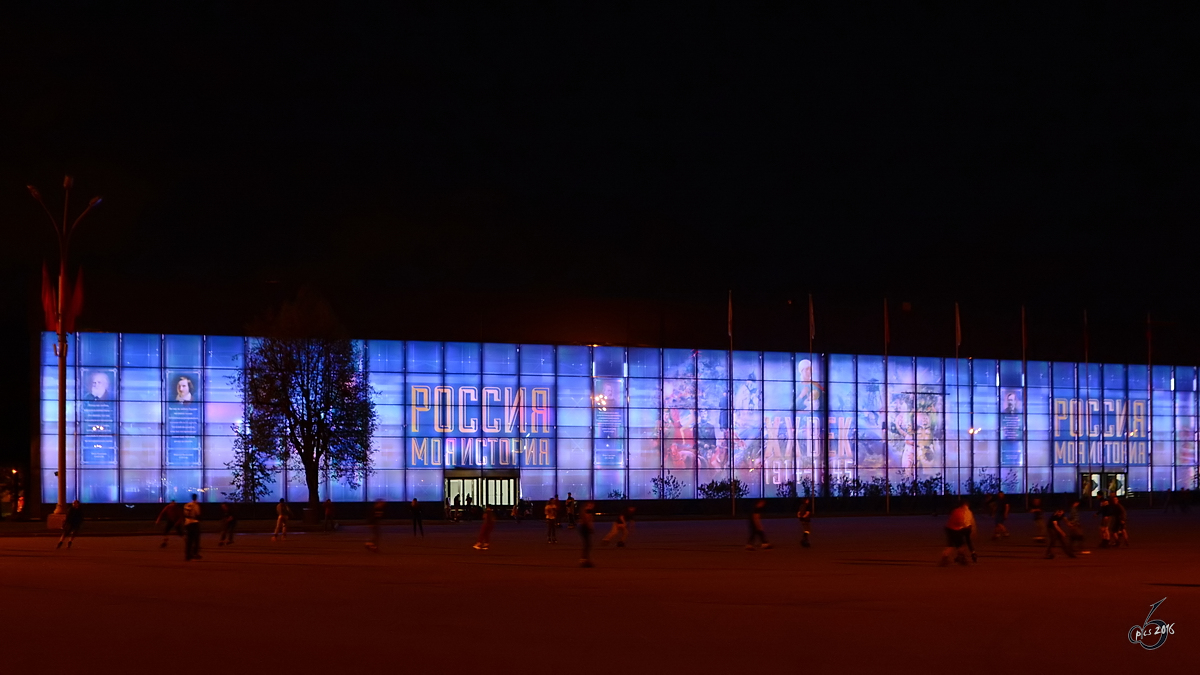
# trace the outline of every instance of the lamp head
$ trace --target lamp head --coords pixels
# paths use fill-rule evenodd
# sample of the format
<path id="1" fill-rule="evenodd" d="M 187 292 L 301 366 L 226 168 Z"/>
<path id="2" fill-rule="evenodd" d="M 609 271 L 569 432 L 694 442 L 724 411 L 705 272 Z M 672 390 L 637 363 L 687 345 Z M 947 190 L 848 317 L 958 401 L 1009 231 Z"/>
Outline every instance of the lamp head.
<path id="1" fill-rule="evenodd" d="M 64 189 L 71 189 L 73 186 L 73 178 L 67 174 L 64 178 L 63 185 Z"/>
<path id="2" fill-rule="evenodd" d="M 31 185 L 26 185 L 27 189 L 30 193 L 33 198 L 39 201 L 42 199 L 39 192 L 35 187 Z"/>

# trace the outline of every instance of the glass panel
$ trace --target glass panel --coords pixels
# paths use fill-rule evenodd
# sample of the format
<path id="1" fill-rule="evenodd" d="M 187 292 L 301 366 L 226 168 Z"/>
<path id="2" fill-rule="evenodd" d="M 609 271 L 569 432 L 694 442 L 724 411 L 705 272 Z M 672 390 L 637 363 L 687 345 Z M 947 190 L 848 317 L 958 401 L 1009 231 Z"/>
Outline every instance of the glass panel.
<path id="1" fill-rule="evenodd" d="M 1050 366 L 1049 362 L 1031 361 L 1026 363 L 1027 386 L 1047 387 L 1051 385 L 1050 374 Z"/>
<path id="2" fill-rule="evenodd" d="M 516 346 L 509 344 L 493 344 L 489 343 L 483 345 L 483 372 L 494 374 L 516 374 L 518 369 Z"/>
<path id="3" fill-rule="evenodd" d="M 161 367 L 160 352 L 160 336 L 147 334 L 123 334 L 121 342 L 122 362 L 124 366 L 139 367 Z"/>
<path id="4" fill-rule="evenodd" d="M 201 470 L 169 470 L 163 472 L 165 479 L 165 496 L 167 500 L 173 499 L 182 504 L 190 500 L 192 494 L 198 494 L 202 487 Z"/>
<path id="5" fill-rule="evenodd" d="M 733 354 L 733 379 L 736 381 L 746 381 L 761 382 L 762 375 L 758 352 L 736 351 Z"/>
<path id="6" fill-rule="evenodd" d="M 855 364 L 853 355 L 839 354 L 829 355 L 830 381 L 847 382 L 855 382 Z"/>
<path id="7" fill-rule="evenodd" d="M 630 407 L 647 408 L 657 408 L 661 406 L 661 392 L 660 379 L 642 379 L 630 378 L 629 383 L 629 403 Z"/>
<path id="8" fill-rule="evenodd" d="M 626 490 L 624 482 L 624 472 L 616 470 L 596 470 L 593 477 L 595 494 L 601 499 L 612 500 L 626 499 Z"/>
<path id="9" fill-rule="evenodd" d="M 664 362 L 663 373 L 664 377 L 694 377 L 696 372 L 695 367 L 695 352 L 692 350 L 676 349 L 663 349 L 663 356 Z"/>
<path id="10" fill-rule="evenodd" d="M 121 374 L 121 399 L 128 401 L 162 401 L 164 395 L 162 377 L 162 371 L 158 369 L 132 368 L 123 368 Z"/>
<path id="11" fill-rule="evenodd" d="M 909 357 L 890 356 L 887 361 L 888 363 L 888 380 L 890 384 L 910 384 L 914 383 L 913 359 Z"/>
<path id="12" fill-rule="evenodd" d="M 766 352 L 762 353 L 763 365 L 764 379 L 778 381 L 790 381 L 792 378 L 792 354 L 784 352 Z M 804 353 L 804 358 L 810 358 L 810 355 Z"/>
<path id="13" fill-rule="evenodd" d="M 230 436 L 212 436 L 204 438 L 204 466 L 215 469 L 224 469 L 235 460 L 234 437 Z"/>
<path id="14" fill-rule="evenodd" d="M 1000 385 L 1004 387 L 1019 387 L 1023 386 L 1022 375 L 1022 365 L 1021 361 L 1005 360 L 1000 362 Z"/>
<path id="15" fill-rule="evenodd" d="M 411 373 L 438 373 L 442 371 L 442 363 L 441 342 L 425 342 L 411 341 L 406 344 L 407 358 L 407 371 Z"/>
<path id="16" fill-rule="evenodd" d="M 559 470 L 557 474 L 558 486 L 557 491 L 558 495 L 567 495 L 578 500 L 591 499 L 590 483 L 591 479 L 590 470 Z"/>
<path id="17" fill-rule="evenodd" d="M 556 487 L 555 480 L 555 473 L 551 471 L 539 471 L 526 469 L 521 471 L 520 480 L 520 490 L 522 498 L 530 500 L 546 500 L 554 496 Z"/>
<path id="18" fill-rule="evenodd" d="M 629 377 L 660 378 L 660 353 L 658 349 L 648 348 L 628 348 L 628 357 Z"/>
<path id="19" fill-rule="evenodd" d="M 619 347 L 594 347 L 593 352 L 594 367 L 593 376 L 600 377 L 622 378 L 626 376 L 624 349 Z"/>
<path id="20" fill-rule="evenodd" d="M 207 366 L 211 368 L 225 368 L 232 369 L 241 368 L 244 364 L 243 357 L 245 345 L 244 337 L 208 336 L 205 341 L 205 345 L 207 356 Z"/>
<path id="21" fill-rule="evenodd" d="M 589 348 L 585 346 L 558 346 L 557 351 L 558 367 L 557 372 L 560 376 L 567 375 L 589 376 L 592 374 Z"/>
<path id="22" fill-rule="evenodd" d="M 480 350 L 480 345 L 475 343 L 446 342 L 445 347 L 445 373 L 479 373 L 482 365 Z"/>
<path id="23" fill-rule="evenodd" d="M 227 402 L 241 402 L 242 398 L 234 378 L 239 371 L 209 369 L 204 371 L 204 380 L 203 384 L 205 400 Z"/>
<path id="24" fill-rule="evenodd" d="M 117 366 L 117 351 L 118 335 L 111 333 L 83 333 L 79 336 L 79 364 L 85 366 Z M 49 362 L 56 362 L 52 354 Z M 151 365 L 158 365 L 157 362 Z"/>
<path id="25" fill-rule="evenodd" d="M 793 387 L 791 382 L 768 381 L 763 383 L 763 407 L 771 409 L 790 409 L 792 404 Z"/>
<path id="26" fill-rule="evenodd" d="M 167 367 L 192 368 L 198 368 L 202 366 L 202 340 L 201 336 L 169 335 L 165 337 L 166 363 Z"/>
<path id="27" fill-rule="evenodd" d="M 521 345 L 519 354 L 521 374 L 538 375 L 553 375 L 555 371 L 555 351 L 553 346 L 547 345 Z"/>
<path id="28" fill-rule="evenodd" d="M 399 373 L 376 372 L 372 371 L 369 375 L 370 384 L 373 390 L 372 400 L 379 404 L 401 404 L 405 403 L 404 394 L 404 375 Z"/>
<path id="29" fill-rule="evenodd" d="M 590 408 L 591 404 L 592 386 L 590 378 L 574 377 L 561 377 L 557 377 L 557 398 L 558 406 L 565 407 Z"/>
<path id="30" fill-rule="evenodd" d="M 369 371 L 374 372 L 403 372 L 405 364 L 404 349 L 404 343 L 400 341 L 371 340 L 366 343 L 369 360 Z"/>
<path id="31" fill-rule="evenodd" d="M 697 358 L 698 370 L 699 377 L 705 379 L 720 379 L 729 377 L 729 372 L 727 367 L 728 359 L 728 352 L 717 350 L 699 350 Z"/>
<path id="32" fill-rule="evenodd" d="M 628 498 L 633 499 L 652 499 L 657 498 L 657 484 L 655 481 L 659 476 L 657 471 L 635 470 L 629 472 L 629 493 Z"/>
<path id="33" fill-rule="evenodd" d="M 87 469 L 79 471 L 80 500 L 85 503 L 119 503 L 117 470 Z"/>
<path id="34" fill-rule="evenodd" d="M 329 497 L 336 502 L 345 502 L 364 501 L 365 486 L 361 484 L 353 488 L 343 482 L 331 481 L 329 487 Z"/>
<path id="35" fill-rule="evenodd" d="M 997 362 L 994 360 L 980 359 L 972 359 L 972 383 L 976 385 L 991 386 L 993 387 L 997 385 Z"/>
<path id="36" fill-rule="evenodd" d="M 121 474 L 122 492 L 122 503 L 146 503 L 159 502 L 162 485 L 161 473 L 157 470 L 122 470 Z"/>
<path id="37" fill-rule="evenodd" d="M 368 477 L 365 494 L 368 501 L 381 498 L 387 501 L 408 501 L 412 499 L 405 494 L 405 472 L 400 470 L 384 469 L 376 472 Z M 422 513 L 427 516 L 441 513 L 440 503 L 433 509 L 426 508 Z"/>
<path id="38" fill-rule="evenodd" d="M 122 435 L 120 443 L 120 466 L 125 469 L 158 469 L 162 466 L 161 447 L 161 436 L 144 436 Z M 154 499 L 157 500 L 157 493 Z"/>

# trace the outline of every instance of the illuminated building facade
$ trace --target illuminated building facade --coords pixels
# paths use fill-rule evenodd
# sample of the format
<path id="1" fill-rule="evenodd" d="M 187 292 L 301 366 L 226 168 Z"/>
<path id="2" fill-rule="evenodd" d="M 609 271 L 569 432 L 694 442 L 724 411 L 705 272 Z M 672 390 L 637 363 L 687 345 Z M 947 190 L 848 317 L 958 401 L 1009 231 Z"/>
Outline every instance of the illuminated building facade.
<path id="1" fill-rule="evenodd" d="M 1197 372 L 1195 367 L 882 356 L 592 346 L 367 340 L 360 342 L 378 414 L 373 473 L 357 489 L 332 481 L 321 494 L 342 502 L 375 499 L 436 501 L 473 494 L 475 503 L 510 504 L 518 496 L 536 500 L 571 493 L 578 498 L 697 498 L 706 484 L 736 478 L 754 498 L 804 494 L 814 485 L 818 494 L 901 494 L 938 489 L 1078 492 L 1083 489 L 1140 492 L 1194 487 L 1196 472 Z M 242 423 L 243 406 L 231 377 L 241 368 L 250 337 L 85 333 L 70 336 L 68 383 L 68 497 L 92 503 L 147 503 L 181 498 L 201 490 L 206 501 L 220 501 L 229 489 L 235 425 Z M 43 502 L 56 501 L 57 372 L 53 333 L 42 337 L 40 470 Z M 269 500 L 308 498 L 301 473 L 283 471 Z"/>

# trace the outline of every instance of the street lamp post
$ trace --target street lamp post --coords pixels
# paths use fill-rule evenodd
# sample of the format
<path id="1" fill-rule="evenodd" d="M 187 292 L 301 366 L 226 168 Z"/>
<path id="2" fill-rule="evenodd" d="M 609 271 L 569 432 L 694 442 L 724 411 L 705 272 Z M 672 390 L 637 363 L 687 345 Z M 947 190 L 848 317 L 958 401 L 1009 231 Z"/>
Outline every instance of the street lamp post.
<path id="1" fill-rule="evenodd" d="M 70 176 L 66 176 L 63 183 L 64 193 L 63 216 L 61 222 L 57 221 L 46 206 L 38 190 L 33 185 L 27 185 L 30 194 L 42 207 L 54 228 L 59 244 L 59 270 L 57 296 L 54 311 L 53 321 L 57 334 L 55 353 L 58 358 L 58 430 L 57 475 L 57 501 L 54 513 L 47 520 L 48 527 L 60 526 L 66 515 L 66 375 L 68 345 L 67 341 L 68 323 L 74 323 L 73 308 L 65 307 L 67 299 L 67 287 L 66 266 L 71 234 L 87 214 L 102 201 L 100 197 L 93 197 L 80 215 L 71 223 L 68 217 L 69 193 L 74 181 Z"/>

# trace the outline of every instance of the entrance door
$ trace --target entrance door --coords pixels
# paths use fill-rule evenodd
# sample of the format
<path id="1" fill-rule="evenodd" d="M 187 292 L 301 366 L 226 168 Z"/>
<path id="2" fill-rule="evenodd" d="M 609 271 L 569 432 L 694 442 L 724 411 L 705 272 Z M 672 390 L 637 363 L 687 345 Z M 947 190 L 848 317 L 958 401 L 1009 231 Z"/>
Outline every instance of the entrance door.
<path id="1" fill-rule="evenodd" d="M 445 495 L 452 507 L 457 504 L 459 508 L 465 508 L 468 502 L 467 497 L 470 496 L 472 505 L 480 505 L 479 478 L 446 478 Z"/>
<path id="2" fill-rule="evenodd" d="M 512 507 L 515 503 L 516 478 L 496 478 L 484 477 L 483 482 L 483 497 L 486 505 Z"/>
<path id="3" fill-rule="evenodd" d="M 1098 497 L 1102 495 L 1114 494 L 1119 497 L 1126 497 L 1126 481 L 1127 477 L 1125 472 L 1090 472 L 1081 474 L 1081 494 L 1085 496 Z"/>

